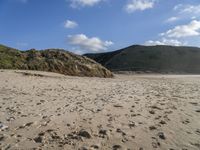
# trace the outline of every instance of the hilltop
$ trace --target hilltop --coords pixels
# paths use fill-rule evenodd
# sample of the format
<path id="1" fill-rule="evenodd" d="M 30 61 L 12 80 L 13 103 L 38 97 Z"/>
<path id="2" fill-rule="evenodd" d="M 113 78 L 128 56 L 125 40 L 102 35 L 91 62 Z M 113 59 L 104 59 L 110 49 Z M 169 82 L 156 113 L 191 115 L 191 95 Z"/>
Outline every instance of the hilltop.
<path id="1" fill-rule="evenodd" d="M 78 76 L 100 77 L 112 77 L 113 75 L 111 72 L 104 67 L 92 60 L 86 57 L 77 55 L 66 51 L 61 49 L 57 49 L 37 50 L 33 49 L 25 51 L 22 51 L 2 45 L 0 45 L 0 69 L 11 69 L 30 70 L 47 71 L 52 72 L 59 73 L 67 75 Z"/>

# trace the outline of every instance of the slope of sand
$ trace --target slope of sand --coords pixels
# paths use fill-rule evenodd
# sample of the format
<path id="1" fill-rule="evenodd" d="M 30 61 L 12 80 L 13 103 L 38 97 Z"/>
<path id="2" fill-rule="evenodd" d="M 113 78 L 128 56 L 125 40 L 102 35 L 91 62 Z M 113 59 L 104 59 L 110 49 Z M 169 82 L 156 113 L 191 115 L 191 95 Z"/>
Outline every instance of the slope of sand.
<path id="1" fill-rule="evenodd" d="M 116 150 L 120 149 L 125 150 L 149 150 L 153 149 L 172 150 L 200 150 L 200 76 L 181 76 L 175 75 L 171 76 L 157 75 L 116 75 L 114 79 L 90 78 L 70 77 L 52 73 L 25 71 L 0 70 L 0 149 L 18 149 L 22 150 L 33 149 L 50 149 L 55 150 L 64 149 L 69 150 L 73 149 L 78 150 L 96 149 L 107 150 Z"/>

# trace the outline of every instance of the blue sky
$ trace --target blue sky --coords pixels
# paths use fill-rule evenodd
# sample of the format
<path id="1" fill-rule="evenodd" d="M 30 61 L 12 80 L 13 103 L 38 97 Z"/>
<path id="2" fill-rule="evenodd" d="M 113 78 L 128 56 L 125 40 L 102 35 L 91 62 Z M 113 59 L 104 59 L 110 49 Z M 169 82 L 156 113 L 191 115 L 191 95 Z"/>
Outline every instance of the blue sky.
<path id="1" fill-rule="evenodd" d="M 200 46 L 200 0 L 0 0 L 0 43 L 12 47 L 24 50 L 33 48 L 37 49 L 56 48 L 61 48 L 72 51 L 76 53 L 99 52 L 115 50 L 135 44 L 154 45 L 173 45 L 180 46 L 184 45 L 195 46 Z"/>

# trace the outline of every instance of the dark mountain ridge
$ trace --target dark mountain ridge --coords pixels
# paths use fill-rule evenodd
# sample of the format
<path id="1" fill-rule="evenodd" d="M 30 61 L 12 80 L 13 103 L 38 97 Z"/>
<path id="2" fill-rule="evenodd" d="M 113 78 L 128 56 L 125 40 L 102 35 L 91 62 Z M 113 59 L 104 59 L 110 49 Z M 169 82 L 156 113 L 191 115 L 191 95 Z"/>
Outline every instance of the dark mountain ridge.
<path id="1" fill-rule="evenodd" d="M 95 54 L 87 54 L 83 55 L 86 56 L 100 63 L 104 66 L 112 71 L 137 71 L 148 72 L 163 73 L 194 74 L 200 74 L 200 48 L 194 47 L 188 47 L 166 46 L 148 46 L 134 45 L 129 47 L 115 51 L 111 52 Z"/>

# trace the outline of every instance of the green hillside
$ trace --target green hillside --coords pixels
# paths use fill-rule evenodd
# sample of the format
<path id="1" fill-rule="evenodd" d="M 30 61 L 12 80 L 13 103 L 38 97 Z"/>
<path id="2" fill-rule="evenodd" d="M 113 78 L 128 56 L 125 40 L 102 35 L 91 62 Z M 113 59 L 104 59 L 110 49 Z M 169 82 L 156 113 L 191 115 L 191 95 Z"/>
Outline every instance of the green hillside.
<path id="1" fill-rule="evenodd" d="M 0 45 L 0 69 L 16 69 L 29 70 L 33 70 L 46 71 L 59 73 L 67 75 L 78 76 L 102 77 L 111 77 L 113 76 L 111 72 L 99 64 L 92 60 L 86 57 L 73 54 L 73 53 L 62 50 L 56 49 L 50 49 L 38 51 L 33 49 L 31 50 L 25 51 L 21 51 L 2 45 Z"/>
<path id="2" fill-rule="evenodd" d="M 90 58 L 91 58 L 100 63 L 104 66 L 113 71 L 139 71 L 163 73 L 176 73 L 183 74 L 181 73 L 195 74 L 199 74 L 200 72 L 200 48 L 190 47 L 186 47 L 164 46 L 145 46 L 135 45 L 117 51 L 105 53 L 95 54 L 86 54 L 84 55 Z"/>

